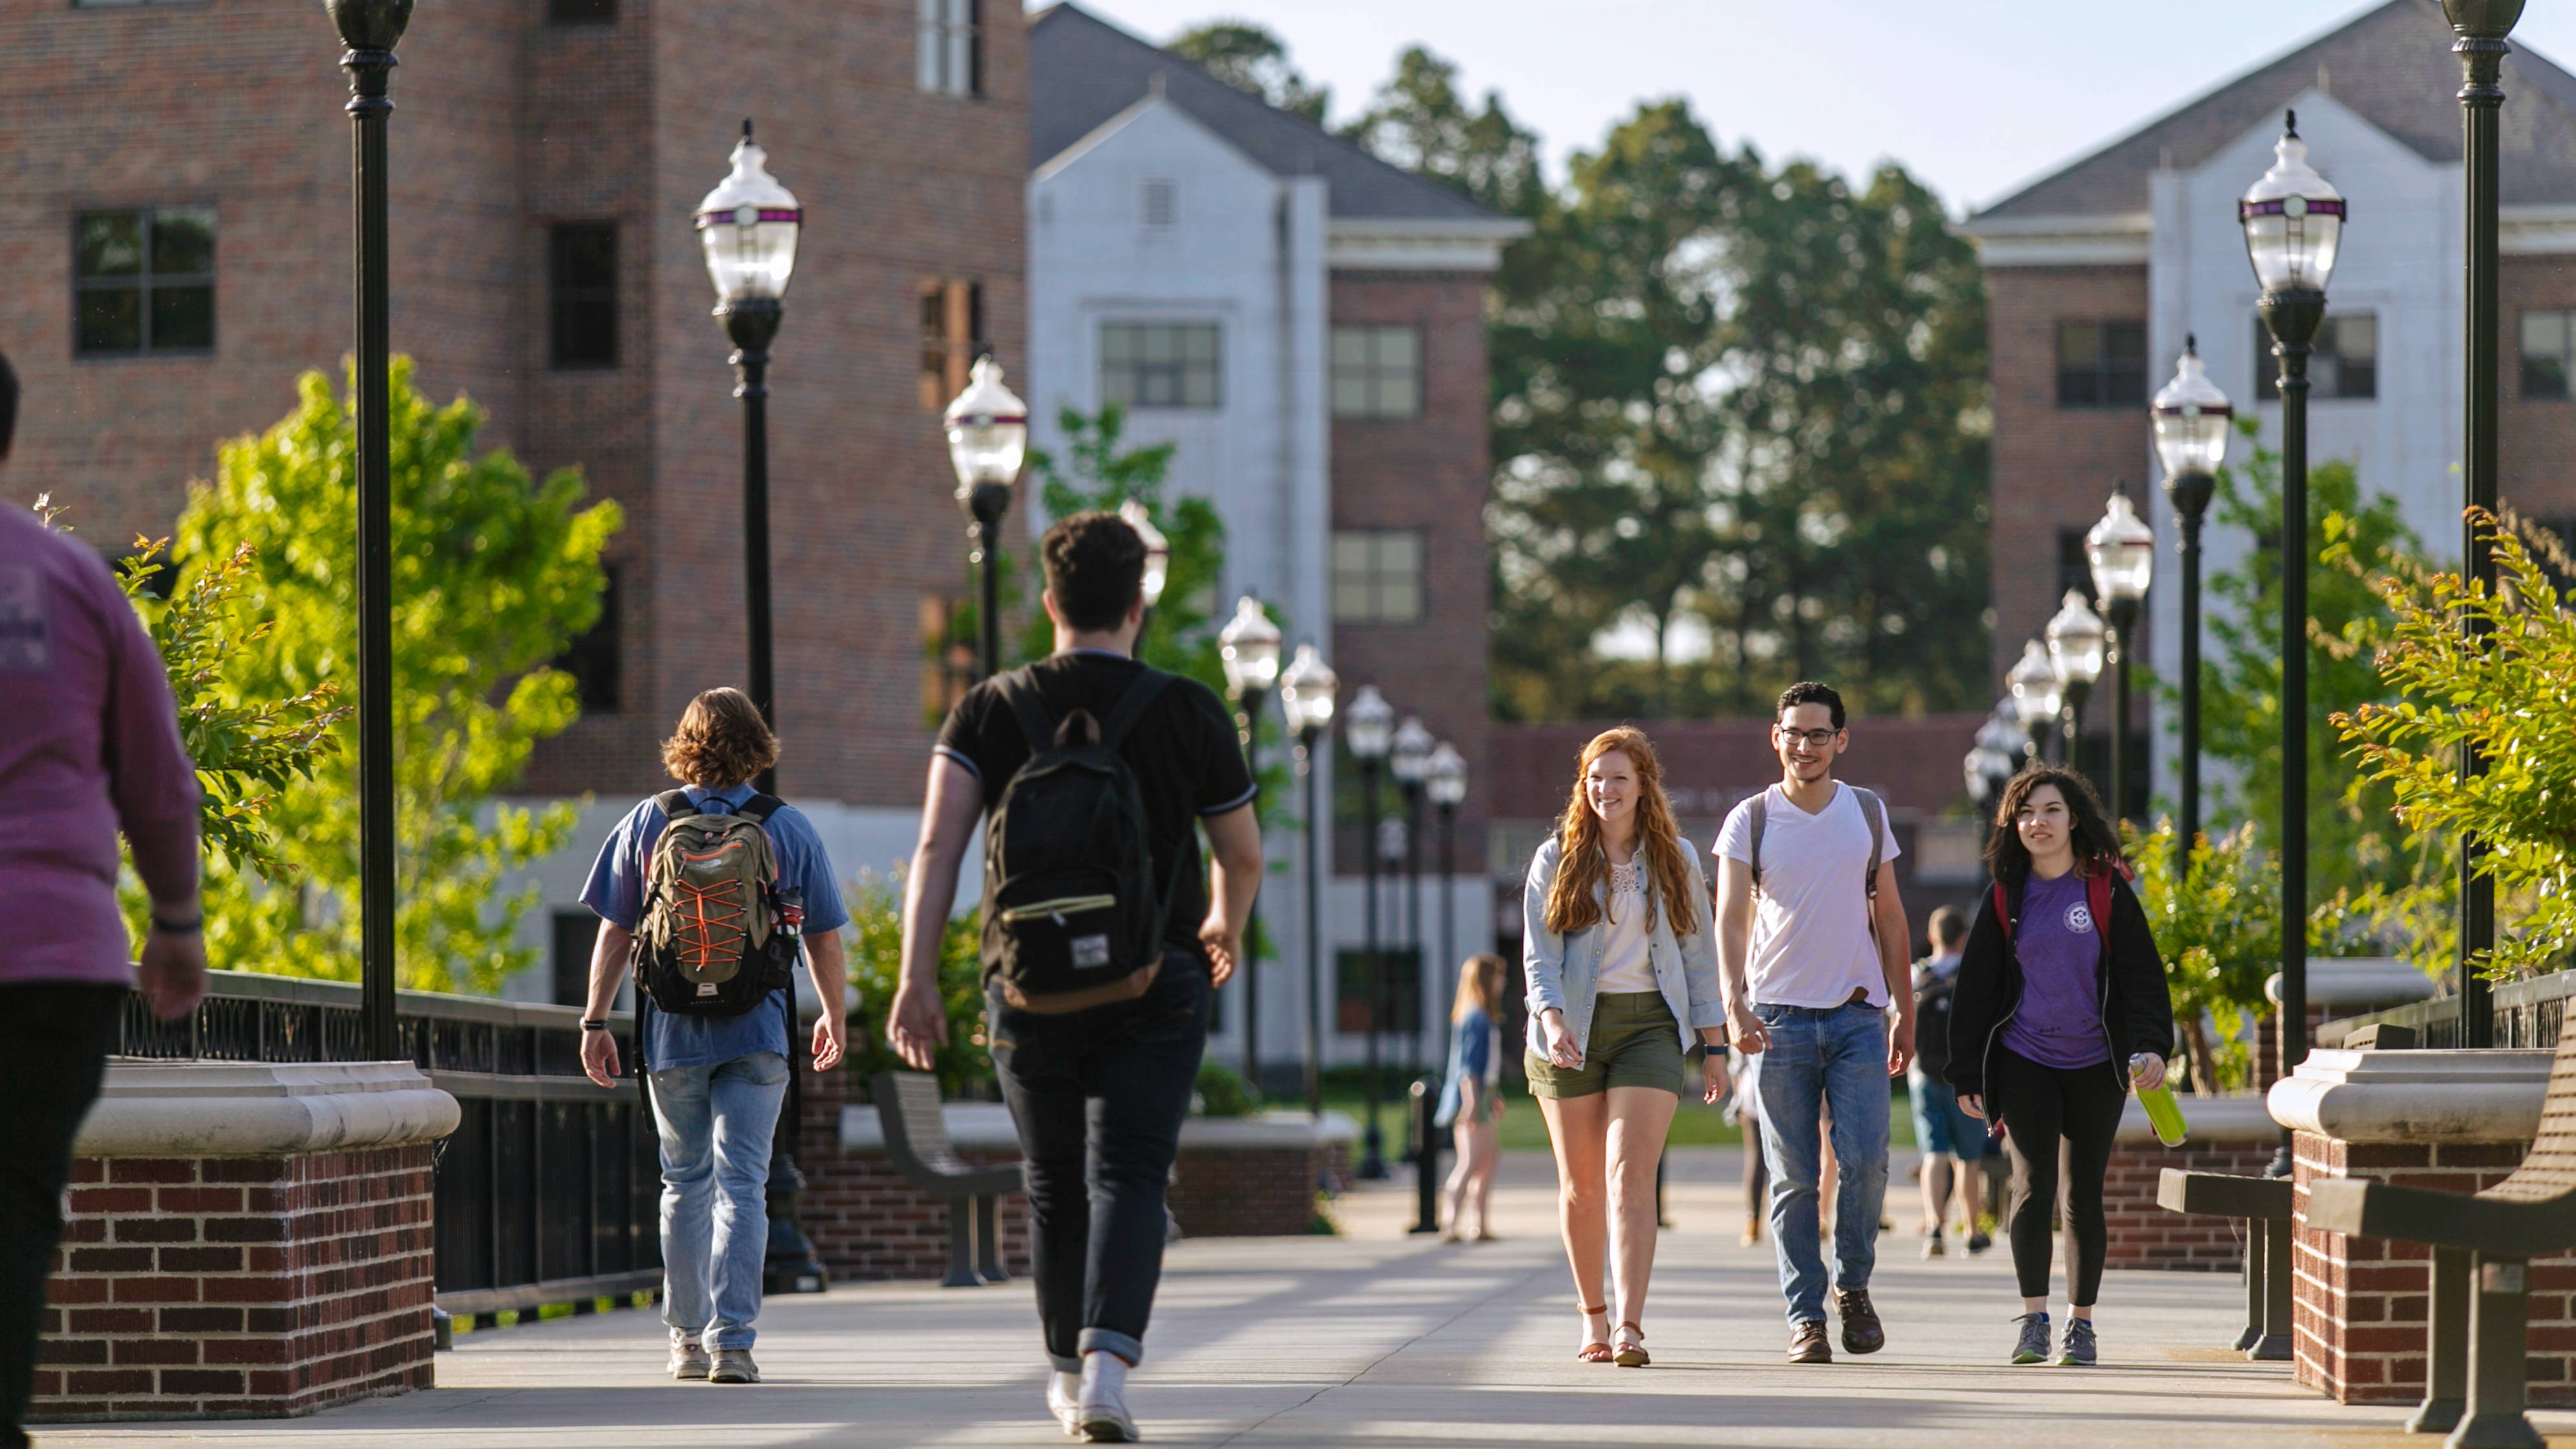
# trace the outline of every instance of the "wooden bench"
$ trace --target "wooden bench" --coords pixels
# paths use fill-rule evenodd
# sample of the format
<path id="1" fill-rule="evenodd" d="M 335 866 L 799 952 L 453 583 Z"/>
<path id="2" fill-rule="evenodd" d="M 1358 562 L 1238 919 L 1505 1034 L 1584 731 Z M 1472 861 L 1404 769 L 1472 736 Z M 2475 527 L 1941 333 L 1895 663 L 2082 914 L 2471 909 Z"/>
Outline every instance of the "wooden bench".
<path id="1" fill-rule="evenodd" d="M 943 1287 L 967 1287 L 1008 1281 L 1000 1259 L 997 1198 L 1024 1188 L 1023 1168 L 1016 1163 L 987 1166 L 971 1165 L 959 1157 L 949 1137 L 936 1077 L 922 1072 L 882 1072 L 871 1079 L 871 1091 L 882 1127 L 888 1157 L 901 1176 L 917 1190 L 948 1203 L 951 1260 Z"/>
<path id="2" fill-rule="evenodd" d="M 2315 1230 L 2429 1244 L 2433 1249 L 2428 1326 L 2427 1397 L 2407 1427 L 2417 1433 L 2450 1431 L 2450 1449 L 2540 1449 L 2544 1442 L 2525 1416 L 2528 1260 L 2576 1246 L 2576 1031 L 2561 1031 L 2536 1139 L 2522 1164 L 2506 1180 L 2472 1196 L 2360 1179 L 2321 1180 L 2310 1185 L 2304 1225 Z"/>
<path id="3" fill-rule="evenodd" d="M 2256 1361 L 2285 1361 L 2292 1358 L 2292 1311 L 2294 1273 L 2291 1238 L 2294 1192 L 2289 1179 L 2238 1176 L 2167 1168 L 2161 1172 L 2157 1200 L 2162 1208 L 2181 1213 L 2241 1218 L 2247 1222 L 2245 1268 L 2247 1324 L 2234 1345 Z"/>

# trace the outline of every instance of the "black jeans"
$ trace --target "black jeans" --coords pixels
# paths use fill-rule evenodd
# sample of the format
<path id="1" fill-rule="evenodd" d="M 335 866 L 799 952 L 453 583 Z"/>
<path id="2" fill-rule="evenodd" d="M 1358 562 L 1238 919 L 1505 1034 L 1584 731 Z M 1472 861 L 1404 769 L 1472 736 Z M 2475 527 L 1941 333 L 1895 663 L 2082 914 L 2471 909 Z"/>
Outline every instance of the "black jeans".
<path id="1" fill-rule="evenodd" d="M 1166 1189 L 1205 1044 L 1212 993 L 1207 965 L 1195 952 L 1169 952 L 1153 985 L 1140 998 L 1076 1013 L 1045 1015 L 1019 1010 L 988 994 L 993 1059 L 1022 1147 L 1034 1230 L 1033 1266 L 1045 1349 L 1059 1370 L 1079 1371 L 1081 1353 L 1102 1349 L 1139 1363 L 1167 1234 Z"/>
<path id="2" fill-rule="evenodd" d="M 2112 1066 L 2101 1064 L 2070 1070 L 2044 1066 L 1998 1045 L 1992 1061 L 1993 1093 L 2000 1099 L 2010 1163 L 2009 1235 L 2020 1292 L 2025 1298 L 2044 1298 L 2048 1292 L 2052 1255 L 2052 1223 L 2060 1198 L 2060 1159 L 2064 1159 L 2064 1217 L 2070 1240 L 2069 1303 L 2090 1308 L 2096 1298 L 2108 1246 L 2103 1197 L 2106 1172 L 2127 1094 Z"/>
<path id="3" fill-rule="evenodd" d="M 9 1109 L 0 1113 L 0 1449 L 24 1449 L 30 1442 L 21 1427 L 28 1407 L 52 1260 L 62 1228 L 62 1207 L 75 1135 L 101 1088 L 104 1062 L 114 1043 L 126 987 L 91 983 L 41 982 L 0 986 L 0 1062 L 6 1062 L 13 1082 Z"/>

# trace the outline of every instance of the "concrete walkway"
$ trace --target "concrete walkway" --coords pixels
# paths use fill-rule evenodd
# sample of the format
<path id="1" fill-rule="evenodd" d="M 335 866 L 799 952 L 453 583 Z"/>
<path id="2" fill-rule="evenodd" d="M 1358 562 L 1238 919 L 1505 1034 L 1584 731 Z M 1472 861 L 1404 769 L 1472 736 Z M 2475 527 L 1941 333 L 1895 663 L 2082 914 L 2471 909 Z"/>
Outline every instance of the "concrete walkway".
<path id="1" fill-rule="evenodd" d="M 1454 1247 L 1404 1235 L 1409 1183 L 1353 1195 L 1337 1206 L 1342 1238 L 1188 1241 L 1172 1250 L 1149 1349 L 1130 1396 L 1152 1444 L 1420 1446 L 1463 1444 L 1866 1446 L 2231 1446 L 2410 1446 L 2399 1409 L 2341 1409 L 2291 1385 L 2285 1366 L 2249 1364 L 2222 1347 L 2241 1325 L 2241 1291 L 2232 1277 L 2117 1272 L 2103 1291 L 2101 1370 L 2005 1367 L 2016 1301 L 2002 1248 L 1979 1260 L 1918 1261 L 1909 1230 L 1884 1236 L 1876 1293 L 1891 1336 L 1886 1352 L 1825 1367 L 1789 1367 L 1770 1250 L 1739 1248 L 1733 1152 L 1677 1153 L 1649 1326 L 1654 1367 L 1630 1372 L 1573 1360 L 1578 1320 L 1553 1230 L 1552 1173 L 1544 1157 L 1513 1156 L 1498 1198 L 1500 1243 Z M 343 1407 L 299 1421 L 64 1427 L 39 1436 L 60 1449 L 193 1443 L 309 1449 L 553 1449 L 736 1446 L 1044 1445 L 1065 1443 L 1043 1411 L 1035 1322 L 1024 1285 L 950 1293 L 925 1285 L 861 1285 L 769 1305 L 757 1349 L 768 1383 L 740 1388 L 676 1384 L 661 1375 L 662 1326 L 645 1310 L 467 1335 L 439 1361 L 436 1391 Z M 1892 1185 L 1890 1217 L 1910 1230 L 1915 1200 L 1901 1173 Z M 2576 1446 L 2576 1413 L 2539 1417 L 2552 1442 Z"/>

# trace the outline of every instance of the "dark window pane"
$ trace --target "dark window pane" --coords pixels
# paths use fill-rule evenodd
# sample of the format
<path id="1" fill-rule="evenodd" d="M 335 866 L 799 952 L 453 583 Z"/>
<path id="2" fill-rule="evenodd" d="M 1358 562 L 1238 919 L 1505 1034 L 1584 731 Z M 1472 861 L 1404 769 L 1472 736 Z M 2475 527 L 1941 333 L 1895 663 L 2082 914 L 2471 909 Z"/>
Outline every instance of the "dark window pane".
<path id="1" fill-rule="evenodd" d="M 2340 399 L 2371 399 L 2376 397 L 2376 366 L 2374 360 L 2342 358 L 2337 360 L 2334 396 Z"/>
<path id="2" fill-rule="evenodd" d="M 552 365 L 558 368 L 612 367 L 617 363 L 617 235 L 613 223 L 560 223 L 549 230 L 550 336 Z"/>
<path id="3" fill-rule="evenodd" d="M 84 353 L 138 351 L 142 346 L 141 292 L 128 288 L 99 288 L 80 292 L 78 302 L 77 351 Z"/>
<path id="4" fill-rule="evenodd" d="M 2143 405 L 2147 402 L 2145 325 L 2140 322 L 2108 322 L 2102 326 L 2104 365 L 2103 402 L 2110 405 Z"/>
<path id="5" fill-rule="evenodd" d="M 2568 396 L 2567 369 L 2563 357 L 2535 357 L 2526 355 L 2522 361 L 2520 396 L 2526 400 L 2565 400 Z"/>
<path id="6" fill-rule="evenodd" d="M 2058 530 L 2058 576 L 2055 588 L 2056 595 L 2061 598 L 2069 590 L 2077 591 L 2089 600 L 2094 596 L 2094 590 L 2085 543 L 2086 529 L 2071 528 Z"/>
<path id="7" fill-rule="evenodd" d="M 135 212 L 85 214 L 79 221 L 76 245 L 76 272 L 81 277 L 138 275 L 142 268 L 142 213 Z"/>
<path id="8" fill-rule="evenodd" d="M 620 590 L 618 565 L 606 565 L 600 615 L 590 629 L 570 644 L 553 666 L 573 676 L 581 708 L 586 713 L 616 713 L 621 706 Z"/>
<path id="9" fill-rule="evenodd" d="M 599 930 L 599 918 L 586 909 L 558 909 L 552 915 L 552 957 L 553 997 L 555 1004 L 578 1007 L 586 1005 L 591 961 Z"/>
<path id="10" fill-rule="evenodd" d="M 547 18 L 550 24 L 565 25 L 613 24 L 617 18 L 617 0 L 548 0 Z"/>
<path id="11" fill-rule="evenodd" d="M 150 339 L 154 351 L 204 349 L 214 347 L 214 288 L 209 285 L 170 287 L 156 287 L 152 293 Z"/>
<path id="12" fill-rule="evenodd" d="M 151 229 L 151 271 L 157 276 L 208 276 L 214 271 L 214 209 L 205 206 L 160 209 L 153 214 Z"/>

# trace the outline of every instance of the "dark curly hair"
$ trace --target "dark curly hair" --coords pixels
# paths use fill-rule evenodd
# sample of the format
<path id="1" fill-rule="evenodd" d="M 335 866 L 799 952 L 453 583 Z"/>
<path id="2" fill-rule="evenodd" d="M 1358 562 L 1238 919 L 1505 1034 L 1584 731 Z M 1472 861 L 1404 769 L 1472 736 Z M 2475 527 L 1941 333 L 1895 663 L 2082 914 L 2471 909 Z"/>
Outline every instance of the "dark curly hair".
<path id="1" fill-rule="evenodd" d="M 2040 764 L 2014 776 L 2004 789 L 1984 853 L 1985 862 L 1995 881 L 2016 886 L 2028 878 L 2032 867 L 2031 855 L 2020 839 L 2015 822 L 2030 794 L 2041 786 L 2056 786 L 2069 809 L 2071 842 L 2079 871 L 2100 862 L 2118 863 L 2123 854 L 2116 831 L 2096 791 L 2084 776 L 2064 767 Z"/>
<path id="2" fill-rule="evenodd" d="M 774 765 L 780 753 L 779 742 L 747 694 L 730 686 L 699 693 L 685 710 L 673 735 L 662 746 L 662 760 L 667 772 L 682 783 L 708 789 L 724 789 L 752 780 Z"/>
<path id="3" fill-rule="evenodd" d="M 1838 692 L 1823 683 L 1812 681 L 1800 681 L 1791 685 L 1781 693 L 1775 707 L 1774 719 L 1803 704 L 1818 704 L 1828 708 L 1831 726 L 1838 731 L 1847 727 L 1846 707 Z"/>
<path id="4" fill-rule="evenodd" d="M 1145 544 L 1134 528 L 1115 513 L 1086 511 L 1071 514 L 1052 525 L 1041 539 L 1041 555 L 1045 585 L 1068 624 L 1076 631 L 1095 632 L 1117 629 L 1140 594 L 1147 560 Z"/>

